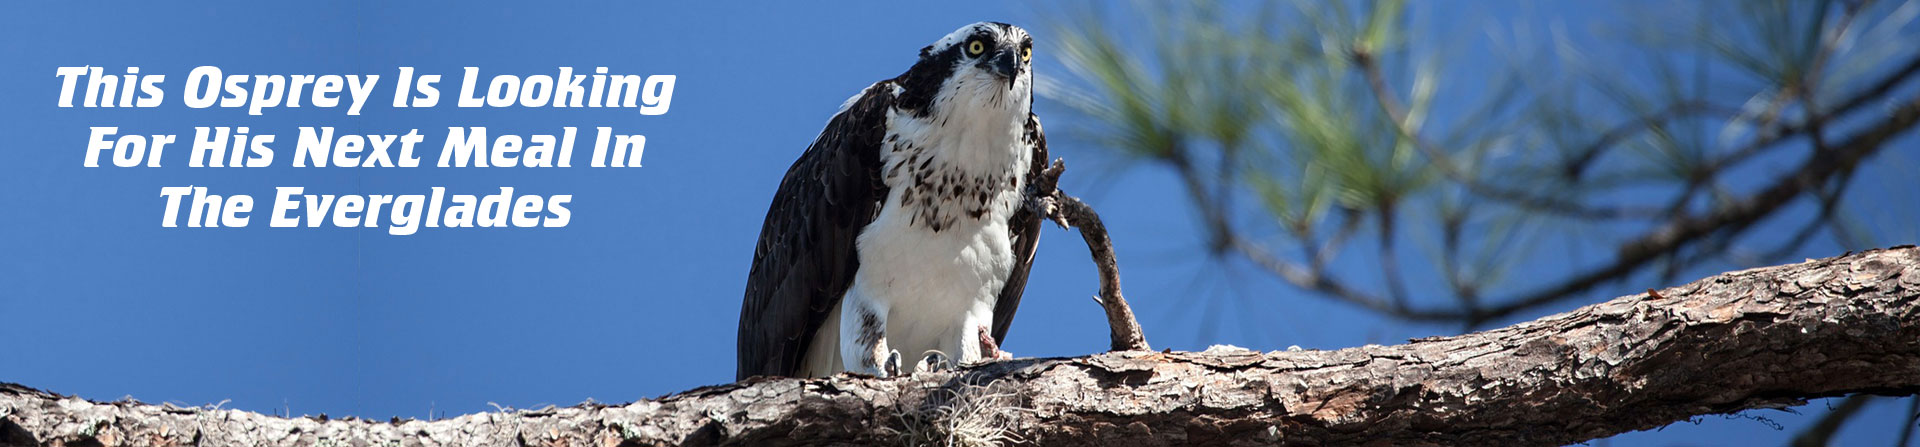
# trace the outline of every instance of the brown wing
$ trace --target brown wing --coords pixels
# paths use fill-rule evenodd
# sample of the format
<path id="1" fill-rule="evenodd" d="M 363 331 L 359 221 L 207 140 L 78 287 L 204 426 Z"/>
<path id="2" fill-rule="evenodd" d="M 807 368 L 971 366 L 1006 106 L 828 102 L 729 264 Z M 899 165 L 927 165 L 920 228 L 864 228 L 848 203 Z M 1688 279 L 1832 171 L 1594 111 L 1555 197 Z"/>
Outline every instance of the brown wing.
<path id="1" fill-rule="evenodd" d="M 1022 296 L 1037 248 L 1043 220 L 1040 216 L 1024 206 L 1017 208 L 1009 223 L 1016 262 L 995 304 L 992 331 L 996 344 L 1003 344 Z M 1048 163 L 1048 153 L 1045 139 L 1038 117 L 1030 114 L 1026 127 L 1027 137 L 1032 146 L 1032 161 L 1026 176 L 1028 185 L 1044 170 Z"/>
<path id="2" fill-rule="evenodd" d="M 758 375 L 795 376 L 814 335 L 850 285 L 859 264 L 855 244 L 859 231 L 874 219 L 887 192 L 880 176 L 880 150 L 889 109 L 894 99 L 892 81 L 883 81 L 868 88 L 859 98 L 831 119 L 820 136 L 788 170 L 770 206 L 759 238 L 742 306 L 737 343 L 737 380 Z"/>

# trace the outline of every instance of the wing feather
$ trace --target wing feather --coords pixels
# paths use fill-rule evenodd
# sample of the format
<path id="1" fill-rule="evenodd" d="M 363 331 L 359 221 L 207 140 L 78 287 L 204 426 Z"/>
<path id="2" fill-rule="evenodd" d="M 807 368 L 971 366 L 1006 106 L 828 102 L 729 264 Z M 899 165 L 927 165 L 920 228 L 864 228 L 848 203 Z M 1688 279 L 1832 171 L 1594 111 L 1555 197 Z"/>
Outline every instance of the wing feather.
<path id="1" fill-rule="evenodd" d="M 788 170 L 776 193 L 761 230 L 745 292 L 738 331 L 736 378 L 741 379 L 759 375 L 795 376 L 815 333 L 851 284 L 859 264 L 855 243 L 858 233 L 875 218 L 888 191 L 880 177 L 880 153 L 889 109 L 895 99 L 891 80 L 872 85 L 831 119 L 820 136 Z"/>
<path id="2" fill-rule="evenodd" d="M 1042 226 L 1043 218 L 1023 205 L 1018 207 L 1010 219 L 1009 228 L 1012 233 L 1014 251 L 1016 262 L 996 301 L 993 320 L 992 335 L 997 344 L 1003 344 L 1022 296 L 1037 248 Z M 1044 134 L 1037 116 L 1030 115 L 1026 125 L 1027 136 L 1032 146 L 1032 155 L 1029 170 L 1025 174 L 1027 184 L 1031 184 L 1048 165 L 1048 152 Z"/>

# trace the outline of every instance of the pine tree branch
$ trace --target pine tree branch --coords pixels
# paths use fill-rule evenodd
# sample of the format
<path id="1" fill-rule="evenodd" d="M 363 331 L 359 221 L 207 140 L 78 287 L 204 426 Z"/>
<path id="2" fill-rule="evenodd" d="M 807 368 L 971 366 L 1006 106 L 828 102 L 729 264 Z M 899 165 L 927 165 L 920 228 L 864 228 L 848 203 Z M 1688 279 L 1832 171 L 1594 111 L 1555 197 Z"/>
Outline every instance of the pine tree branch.
<path id="1" fill-rule="evenodd" d="M 1701 415 L 1800 405 L 1808 399 L 1857 393 L 1908 395 L 1920 393 L 1920 249 L 1908 246 L 1723 274 L 1685 285 L 1633 295 L 1510 327 L 1469 334 L 1328 351 L 1119 352 L 1072 358 L 1021 359 L 901 378 L 756 379 L 701 388 L 638 403 L 475 414 L 431 422 L 277 417 L 241 411 L 148 405 L 135 402 L 96 403 L 8 384 L 0 388 L 0 445 L 758 445 L 838 444 L 1013 440 L 1053 445 L 1559 445 L 1655 427 Z"/>

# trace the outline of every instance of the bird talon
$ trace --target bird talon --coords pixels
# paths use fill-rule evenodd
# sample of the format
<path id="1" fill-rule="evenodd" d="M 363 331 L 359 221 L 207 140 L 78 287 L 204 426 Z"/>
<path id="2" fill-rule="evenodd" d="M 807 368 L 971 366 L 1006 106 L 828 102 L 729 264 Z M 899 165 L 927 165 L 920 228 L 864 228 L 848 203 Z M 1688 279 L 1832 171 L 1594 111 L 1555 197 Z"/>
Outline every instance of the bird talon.
<path id="1" fill-rule="evenodd" d="M 883 363 L 879 377 L 885 378 L 888 377 L 895 377 L 901 375 L 902 365 L 901 354 L 896 350 L 891 350 Z"/>
<path id="2" fill-rule="evenodd" d="M 915 373 L 932 372 L 942 372 L 954 369 L 953 363 L 949 357 L 942 352 L 937 350 L 928 350 L 924 355 L 922 361 L 916 363 Z"/>
<path id="3" fill-rule="evenodd" d="M 992 336 L 990 327 L 985 326 L 979 326 L 977 331 L 981 350 L 981 358 L 982 362 L 988 361 L 1007 360 L 1012 359 L 1012 355 L 1006 351 L 1000 350 L 998 345 Z"/>

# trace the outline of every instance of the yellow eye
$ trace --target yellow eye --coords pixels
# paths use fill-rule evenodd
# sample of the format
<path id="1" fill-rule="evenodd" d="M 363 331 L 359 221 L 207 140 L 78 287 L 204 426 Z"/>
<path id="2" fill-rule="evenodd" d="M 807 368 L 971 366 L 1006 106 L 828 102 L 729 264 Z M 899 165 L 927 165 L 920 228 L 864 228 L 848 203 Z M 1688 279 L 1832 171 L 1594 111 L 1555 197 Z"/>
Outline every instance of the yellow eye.
<path id="1" fill-rule="evenodd" d="M 977 56 L 983 53 L 985 49 L 985 45 L 981 41 L 976 40 L 968 42 L 967 50 L 970 55 Z"/>
<path id="2" fill-rule="evenodd" d="M 1032 50 L 1031 46 L 1023 49 L 1022 56 L 1022 62 L 1029 62 L 1032 57 Z"/>

